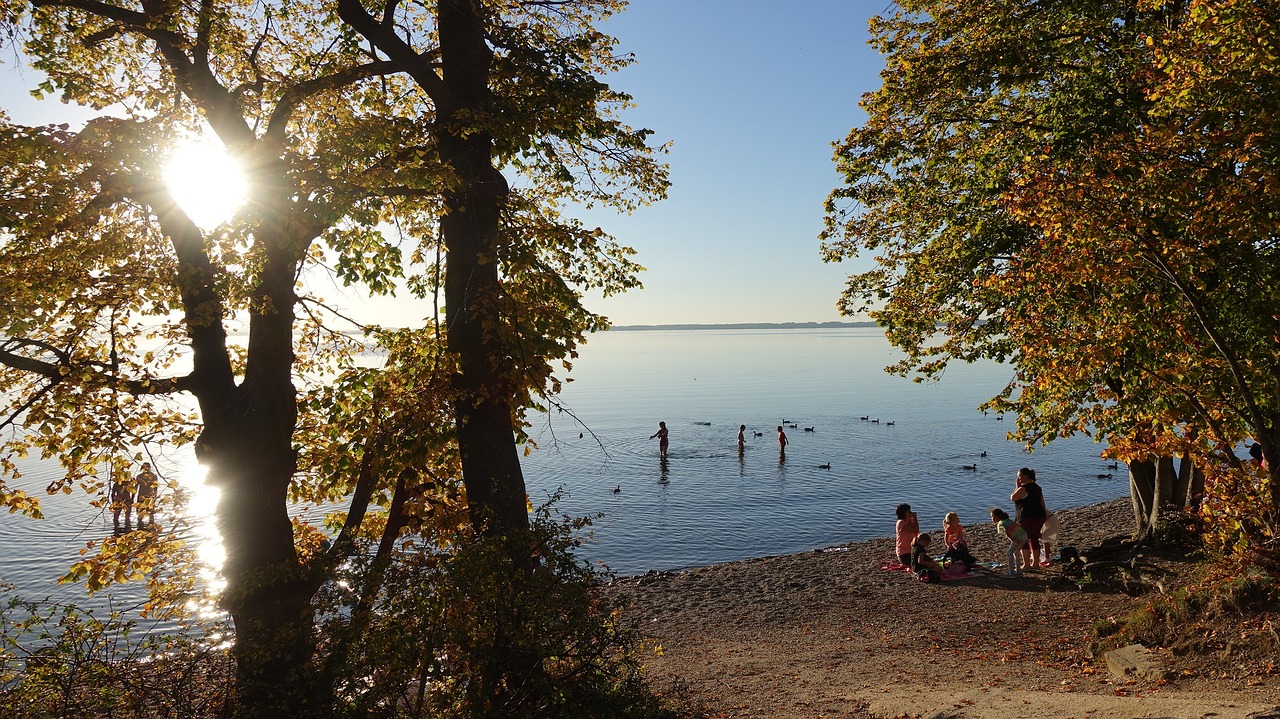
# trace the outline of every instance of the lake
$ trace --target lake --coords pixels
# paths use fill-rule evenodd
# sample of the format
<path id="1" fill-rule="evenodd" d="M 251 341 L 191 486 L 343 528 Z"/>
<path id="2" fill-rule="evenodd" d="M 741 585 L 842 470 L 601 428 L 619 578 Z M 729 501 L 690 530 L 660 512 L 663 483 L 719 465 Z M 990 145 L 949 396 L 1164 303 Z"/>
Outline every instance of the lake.
<path id="1" fill-rule="evenodd" d="M 895 505 L 909 501 L 928 530 L 940 527 L 943 513 L 955 510 L 967 524 L 984 519 L 991 505 L 1009 508 L 1014 474 L 1023 465 L 1037 469 L 1050 509 L 1084 505 L 1128 494 L 1125 470 L 1109 470 L 1098 455 L 1103 447 L 1086 438 L 1059 441 L 1030 455 L 1004 437 L 1014 420 L 976 411 L 977 405 L 1003 388 L 1012 370 L 993 363 L 953 366 L 939 382 L 917 384 L 882 372 L 896 357 L 876 328 L 817 329 L 616 331 L 594 336 L 582 350 L 560 401 L 565 410 L 533 415 L 531 434 L 539 447 L 523 459 L 529 493 L 536 506 L 562 488 L 558 511 L 573 515 L 603 513 L 582 555 L 624 575 L 808 550 L 892 533 Z M 10 514 L 0 519 L 0 580 L 13 583 L 27 597 L 79 598 L 83 590 L 53 584 L 78 556 L 86 541 L 111 534 L 111 512 L 89 507 L 82 495 L 46 497 L 42 489 L 60 474 L 56 462 L 26 462 L 20 487 L 41 497 L 47 518 L 41 522 Z M 210 508 L 213 503 L 186 453 L 158 463 L 193 495 L 192 507 Z M 196 511 L 179 530 L 215 564 L 219 552 L 211 520 Z M 661 420 L 670 428 L 670 456 L 662 462 L 653 434 Z M 142 602 L 141 586 L 112 590 L 120 609 Z M 780 459 L 775 427 L 787 419 L 791 445 Z M 736 440 L 738 425 L 747 424 L 747 445 L 740 455 Z M 298 507 L 295 513 L 315 513 L 314 508 Z"/>
<path id="2" fill-rule="evenodd" d="M 560 399 L 568 410 L 535 419 L 532 435 L 540 447 L 524 460 L 527 486 L 536 505 L 561 488 L 567 496 L 556 506 L 570 515 L 604 513 L 583 553 L 624 575 L 809 550 L 893 533 L 895 505 L 906 501 L 918 512 L 923 530 L 940 528 L 944 513 L 955 510 L 966 524 L 984 520 L 993 505 L 1013 510 L 1008 498 L 1019 466 L 1035 467 L 1050 509 L 1084 505 L 1128 495 L 1126 470 L 1112 470 L 1098 457 L 1104 447 L 1085 437 L 1059 440 L 1030 454 L 1004 438 L 1015 418 L 980 413 L 976 407 L 1006 386 L 1013 370 L 997 363 L 956 364 L 937 382 L 915 383 L 882 371 L 899 357 L 877 328 L 615 331 L 590 338 Z M 662 462 L 654 433 L 662 420 L 670 431 L 669 457 Z M 786 420 L 790 446 L 780 458 L 775 428 Z M 746 448 L 740 455 L 735 438 L 740 424 L 748 425 Z"/>

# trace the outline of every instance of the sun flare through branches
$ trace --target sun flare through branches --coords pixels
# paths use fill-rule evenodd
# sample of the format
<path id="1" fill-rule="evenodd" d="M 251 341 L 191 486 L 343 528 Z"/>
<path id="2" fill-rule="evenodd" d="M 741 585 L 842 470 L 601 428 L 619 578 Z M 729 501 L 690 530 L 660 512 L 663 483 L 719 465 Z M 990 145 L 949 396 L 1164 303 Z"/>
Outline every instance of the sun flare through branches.
<path id="1" fill-rule="evenodd" d="M 242 168 L 216 140 L 209 138 L 195 138 L 174 148 L 164 168 L 163 179 L 175 201 L 200 228 L 210 229 L 230 219 L 246 199 L 246 179 Z"/>

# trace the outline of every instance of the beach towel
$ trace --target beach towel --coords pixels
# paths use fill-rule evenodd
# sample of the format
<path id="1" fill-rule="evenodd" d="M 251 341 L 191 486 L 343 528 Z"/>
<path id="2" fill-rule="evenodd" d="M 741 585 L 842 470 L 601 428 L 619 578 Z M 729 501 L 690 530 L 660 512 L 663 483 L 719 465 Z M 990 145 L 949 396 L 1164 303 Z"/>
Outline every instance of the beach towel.
<path id="1" fill-rule="evenodd" d="M 961 565 L 953 563 L 947 566 L 940 575 L 943 582 L 972 578 L 982 576 L 982 573 L 976 570 L 967 573 Z M 914 575 L 909 566 L 903 564 L 896 559 L 881 560 L 880 569 L 890 571 L 903 571 L 912 576 Z M 997 563 L 987 562 L 980 562 L 979 566 L 989 569 L 1001 566 Z"/>

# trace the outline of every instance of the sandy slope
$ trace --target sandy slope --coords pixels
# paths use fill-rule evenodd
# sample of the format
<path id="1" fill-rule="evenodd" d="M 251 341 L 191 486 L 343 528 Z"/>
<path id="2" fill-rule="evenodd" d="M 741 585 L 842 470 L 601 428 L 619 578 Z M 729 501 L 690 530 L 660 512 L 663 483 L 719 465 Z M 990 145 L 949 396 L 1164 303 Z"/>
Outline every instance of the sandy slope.
<path id="1" fill-rule="evenodd" d="M 682 692 L 717 715 L 732 717 L 1197 717 L 1280 716 L 1280 678 L 1274 673 L 1231 670 L 1230 657 L 1216 657 L 1212 670 L 1189 664 L 1190 658 L 1165 656 L 1173 680 L 1143 683 L 1108 676 L 1104 663 L 1087 656 L 1093 623 L 1099 618 L 1127 614 L 1141 602 L 1122 594 L 1078 591 L 1054 580 L 1056 568 L 1042 569 L 1022 579 L 1006 579 L 995 574 L 940 585 L 916 582 L 906 573 L 880 570 L 881 561 L 893 555 L 893 540 L 885 538 L 819 551 L 618 580 L 613 587 L 634 601 L 630 613 L 662 647 L 647 665 L 656 686 Z M 1127 499 L 1063 512 L 1062 543 L 1085 547 L 1130 531 L 1131 515 Z M 967 528 L 972 550 L 982 559 L 999 560 L 1005 556 L 991 526 L 983 524 Z"/>

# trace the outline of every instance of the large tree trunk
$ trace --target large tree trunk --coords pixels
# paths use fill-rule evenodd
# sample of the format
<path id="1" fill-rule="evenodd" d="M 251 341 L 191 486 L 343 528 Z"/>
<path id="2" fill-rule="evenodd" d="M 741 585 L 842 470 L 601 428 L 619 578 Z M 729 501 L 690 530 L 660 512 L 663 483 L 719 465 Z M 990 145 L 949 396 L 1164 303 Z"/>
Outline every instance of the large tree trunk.
<path id="1" fill-rule="evenodd" d="M 1157 495 L 1156 508 L 1160 510 L 1177 506 L 1179 501 L 1175 488 L 1177 481 L 1177 474 L 1172 456 L 1165 455 L 1158 458 L 1156 464 L 1155 475 Z M 1156 524 L 1159 519 L 1159 510 L 1152 518 L 1152 524 Z"/>
<path id="2" fill-rule="evenodd" d="M 295 250 L 304 243 L 279 241 L 268 250 L 252 312 L 244 382 L 236 387 L 228 359 L 219 303 L 212 289 L 212 272 L 193 235 L 175 237 L 175 246 L 188 269 L 183 292 L 194 352 L 195 393 L 205 426 L 197 445 L 197 457 L 208 470 L 208 481 L 221 490 L 216 516 L 226 555 L 222 571 L 227 583 L 222 600 L 236 627 L 233 650 L 237 672 L 234 714 L 239 718 L 262 719 L 323 716 L 327 703 L 320 701 L 310 667 L 315 647 L 310 590 L 302 579 L 287 507 L 287 490 L 297 464 L 292 443 L 297 414 L 295 389 L 292 383 Z"/>
<path id="3" fill-rule="evenodd" d="M 1133 507 L 1138 538 L 1144 538 L 1154 530 L 1159 522 L 1162 510 L 1174 506 L 1180 506 L 1186 493 L 1179 495 L 1177 474 L 1172 456 L 1162 456 L 1154 460 L 1146 460 L 1129 463 L 1131 502 Z"/>
<path id="4" fill-rule="evenodd" d="M 510 538 L 523 537 L 528 527 L 526 490 L 514 437 L 514 383 L 521 372 L 502 343 L 503 321 L 498 255 L 500 214 L 509 190 L 506 180 L 494 166 L 492 136 L 473 127 L 474 118 L 492 113 L 489 84 L 492 53 L 486 41 L 481 10 L 472 0 L 441 0 L 438 11 L 442 79 L 449 92 L 436 100 L 440 126 L 439 153 L 456 178 L 444 195 L 445 213 L 440 225 L 446 248 L 446 342 L 458 359 L 455 408 L 458 444 L 472 523 L 483 534 Z M 512 545 L 513 559 L 522 564 L 527 559 L 528 549 Z"/>
<path id="5" fill-rule="evenodd" d="M 208 469 L 208 481 L 221 491 L 216 516 L 226 555 L 222 573 L 227 583 L 221 601 L 235 623 L 234 655 L 236 662 L 235 716 L 244 719 L 281 719 L 322 717 L 328 708 L 311 668 L 315 647 L 311 588 L 301 575 L 287 504 L 287 491 L 297 465 L 293 444 L 297 413 L 293 372 L 294 277 L 307 241 L 280 231 L 280 221 L 260 228 L 257 238 L 267 253 L 254 296 L 244 380 L 236 386 L 222 324 L 224 309 L 215 287 L 215 272 L 204 250 L 201 232 L 162 201 L 157 201 L 159 219 L 171 239 L 180 264 L 179 285 L 193 350 L 193 392 L 200 406 L 204 428 L 195 448 L 198 460 Z"/>
<path id="6" fill-rule="evenodd" d="M 1149 534 L 1153 528 L 1152 514 L 1158 512 L 1156 471 L 1155 462 L 1145 460 L 1128 463 L 1129 471 L 1131 498 L 1134 513 L 1137 537 L 1142 538 Z"/>

